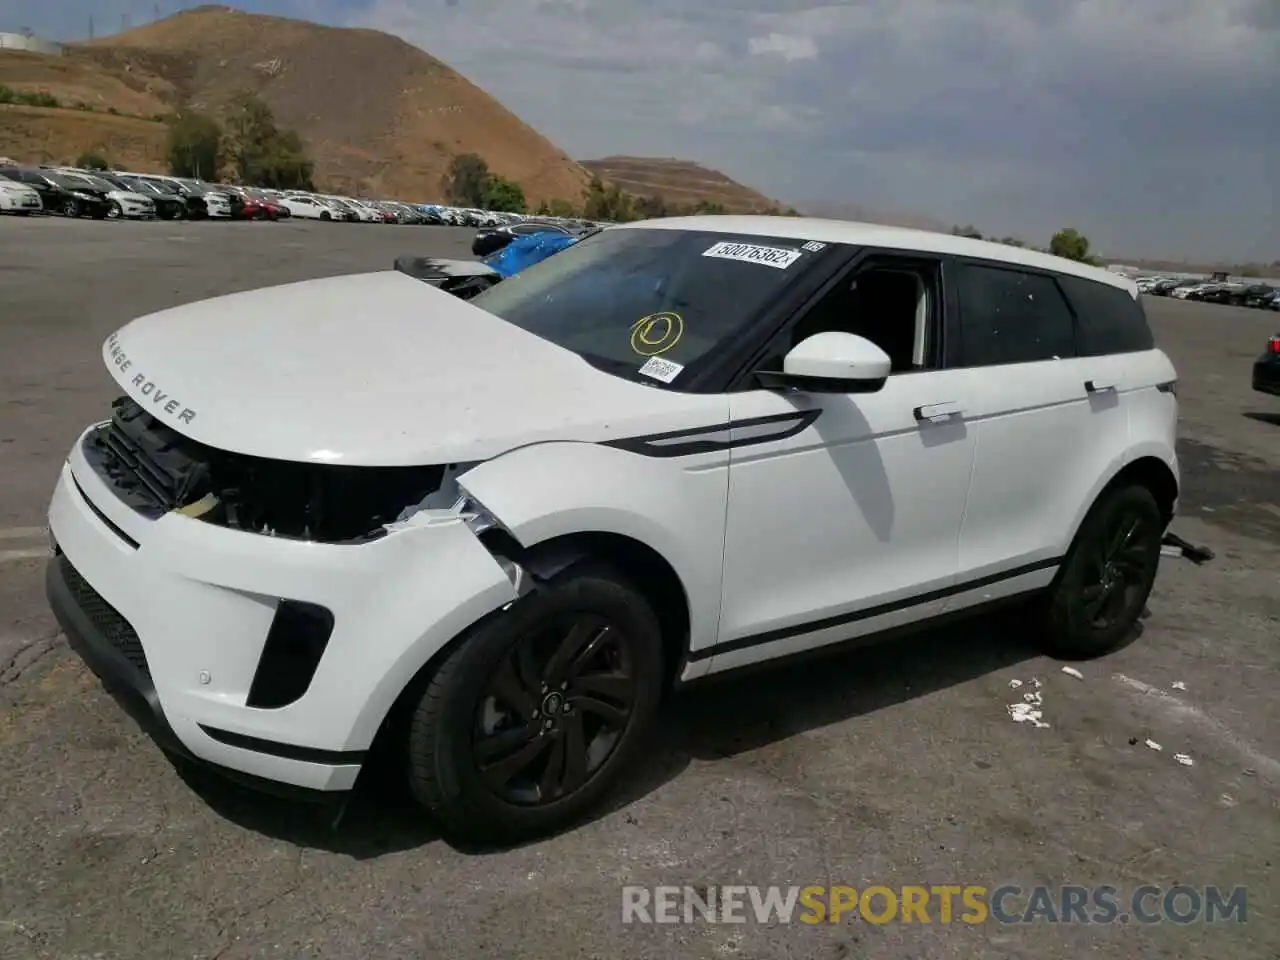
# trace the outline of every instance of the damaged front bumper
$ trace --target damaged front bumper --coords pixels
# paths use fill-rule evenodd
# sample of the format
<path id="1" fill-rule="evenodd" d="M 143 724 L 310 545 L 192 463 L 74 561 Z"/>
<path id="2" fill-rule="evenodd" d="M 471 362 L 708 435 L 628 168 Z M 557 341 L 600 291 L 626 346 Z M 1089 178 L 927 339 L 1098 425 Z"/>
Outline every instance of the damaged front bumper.
<path id="1" fill-rule="evenodd" d="M 431 657 L 473 623 L 518 596 L 511 572 L 479 541 L 470 515 L 433 510 L 391 526 L 385 536 L 362 544 L 328 544 L 265 536 L 226 528 L 172 512 L 150 520 L 122 501 L 85 459 L 83 436 L 65 463 L 50 506 L 49 522 L 56 549 L 47 577 L 50 603 L 75 649 L 110 685 L 127 692 L 162 746 L 247 778 L 313 791 L 350 790 L 381 724 L 399 694 Z"/>

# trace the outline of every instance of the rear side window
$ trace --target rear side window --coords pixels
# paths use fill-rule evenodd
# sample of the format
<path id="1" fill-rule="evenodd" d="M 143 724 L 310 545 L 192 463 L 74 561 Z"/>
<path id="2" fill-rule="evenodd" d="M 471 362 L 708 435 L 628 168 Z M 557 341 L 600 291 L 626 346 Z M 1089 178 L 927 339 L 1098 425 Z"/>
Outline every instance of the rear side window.
<path id="1" fill-rule="evenodd" d="M 1080 356 L 1096 356 L 1110 354 L 1147 351 L 1154 348 L 1154 340 L 1140 300 L 1131 296 L 1127 291 L 1112 285 L 1073 276 L 1059 276 L 1059 281 L 1076 314 L 1077 328 L 1077 350 Z"/>
<path id="2" fill-rule="evenodd" d="M 980 366 L 1032 362 L 1076 356 L 1072 313 L 1058 286 L 1051 277 L 1000 267 L 961 263 L 958 267 L 958 292 L 961 318 L 961 366 Z"/>

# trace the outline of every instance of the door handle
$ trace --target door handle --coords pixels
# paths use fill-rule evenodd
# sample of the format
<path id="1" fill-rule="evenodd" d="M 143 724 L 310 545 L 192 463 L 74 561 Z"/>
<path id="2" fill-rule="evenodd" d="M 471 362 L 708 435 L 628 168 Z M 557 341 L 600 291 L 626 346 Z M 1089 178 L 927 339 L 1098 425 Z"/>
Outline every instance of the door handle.
<path id="1" fill-rule="evenodd" d="M 1116 391 L 1116 385 L 1108 383 L 1102 383 L 1092 380 L 1088 380 L 1084 385 L 1087 392 L 1091 394 L 1112 391 Z"/>
<path id="2" fill-rule="evenodd" d="M 914 418 L 920 422 L 939 422 L 960 416 L 963 412 L 959 404 L 953 401 L 918 406 L 913 411 Z"/>

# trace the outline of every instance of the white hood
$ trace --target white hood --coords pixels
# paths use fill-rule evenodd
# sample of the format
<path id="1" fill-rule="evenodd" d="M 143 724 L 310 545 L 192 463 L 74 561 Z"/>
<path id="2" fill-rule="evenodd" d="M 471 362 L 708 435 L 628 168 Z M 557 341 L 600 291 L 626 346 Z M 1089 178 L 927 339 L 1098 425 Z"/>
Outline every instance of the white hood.
<path id="1" fill-rule="evenodd" d="M 284 285 L 201 301 L 137 319 L 109 337 L 104 346 L 106 364 L 126 392 L 159 419 L 191 438 L 216 448 L 277 459 L 372 465 L 419 465 L 484 460 L 519 446 L 550 440 L 598 441 L 722 423 L 728 419 L 726 397 L 678 393 L 626 380 L 598 370 L 579 357 L 432 286 L 392 270 Z"/>

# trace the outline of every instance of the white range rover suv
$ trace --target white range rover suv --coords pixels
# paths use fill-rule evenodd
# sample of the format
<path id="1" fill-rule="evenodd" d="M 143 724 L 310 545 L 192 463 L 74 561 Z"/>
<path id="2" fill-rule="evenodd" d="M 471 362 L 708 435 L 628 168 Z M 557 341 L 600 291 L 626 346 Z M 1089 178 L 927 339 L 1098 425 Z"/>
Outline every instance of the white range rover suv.
<path id="1" fill-rule="evenodd" d="M 194 303 L 135 320 L 106 339 L 103 359 L 125 395 L 74 443 L 52 498 L 48 596 L 71 643 L 167 748 L 263 786 L 340 796 L 353 787 L 376 737 L 396 744 L 416 798 L 458 836 L 510 839 L 559 829 L 586 811 L 633 760 L 660 700 L 674 684 L 1026 598 L 1048 651 L 1073 658 L 1099 655 L 1120 643 L 1145 606 L 1178 496 L 1175 370 L 1152 336 L 1131 280 L 1041 253 L 957 237 L 856 223 L 768 217 L 697 217 L 608 227 L 466 302 L 394 270 L 296 283 Z"/>

